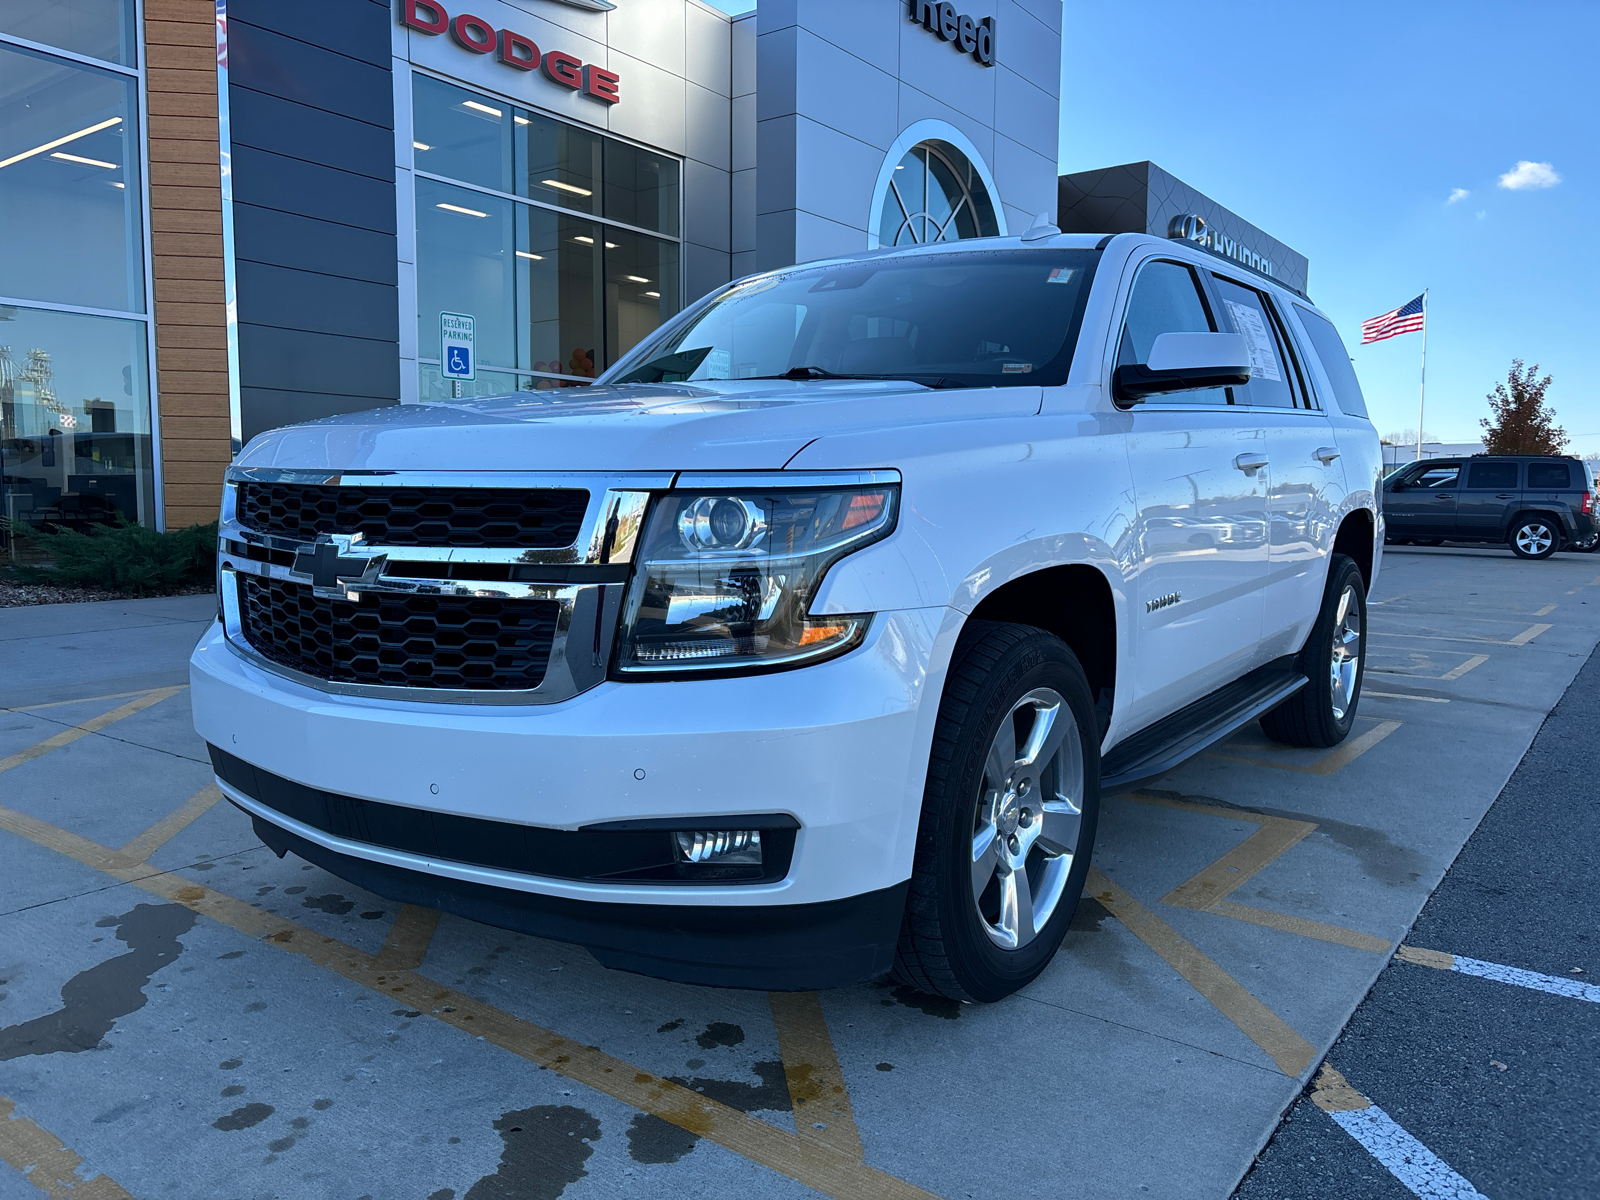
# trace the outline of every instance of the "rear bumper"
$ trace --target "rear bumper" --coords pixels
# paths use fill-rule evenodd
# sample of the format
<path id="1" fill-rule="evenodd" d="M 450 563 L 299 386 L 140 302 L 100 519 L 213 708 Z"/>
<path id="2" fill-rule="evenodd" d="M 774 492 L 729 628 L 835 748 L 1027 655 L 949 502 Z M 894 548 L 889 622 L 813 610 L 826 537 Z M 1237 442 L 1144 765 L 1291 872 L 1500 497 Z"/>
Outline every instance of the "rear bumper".
<path id="1" fill-rule="evenodd" d="M 893 962 L 909 881 L 845 899 L 812 904 L 714 907 L 662 904 L 602 904 L 489 886 L 395 866 L 337 852 L 251 814 L 257 836 L 278 855 L 289 851 L 354 884 L 393 901 L 440 909 L 483 923 L 585 947 L 603 966 L 685 983 L 767 990 L 814 990 L 848 985 L 886 974 Z"/>

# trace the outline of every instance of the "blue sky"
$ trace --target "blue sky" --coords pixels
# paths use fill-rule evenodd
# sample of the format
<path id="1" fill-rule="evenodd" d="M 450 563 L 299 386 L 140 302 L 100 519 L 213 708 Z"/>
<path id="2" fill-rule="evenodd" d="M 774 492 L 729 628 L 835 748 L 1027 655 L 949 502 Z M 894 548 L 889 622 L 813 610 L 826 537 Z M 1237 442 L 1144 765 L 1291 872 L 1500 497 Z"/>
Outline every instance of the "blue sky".
<path id="1" fill-rule="evenodd" d="M 1311 298 L 1337 323 L 1351 350 L 1380 433 L 1416 427 L 1420 334 L 1359 348 L 1359 323 L 1429 290 L 1427 432 L 1448 441 L 1476 439 L 1485 395 L 1519 356 L 1555 377 L 1549 396 L 1578 453 L 1600 453 L 1600 209 L 1600 102 L 1592 54 L 1600 36 L 1600 3 L 1348 3 L 1340 6 L 1242 3 L 1208 6 L 1152 0 L 1132 6 L 1069 0 L 1065 7 L 1060 157 L 1063 172 L 1150 159 L 1309 257 Z M 1498 179 L 1523 161 L 1550 164 L 1560 183 L 1508 191 Z M 1470 193 L 1451 204 L 1454 188 Z"/>

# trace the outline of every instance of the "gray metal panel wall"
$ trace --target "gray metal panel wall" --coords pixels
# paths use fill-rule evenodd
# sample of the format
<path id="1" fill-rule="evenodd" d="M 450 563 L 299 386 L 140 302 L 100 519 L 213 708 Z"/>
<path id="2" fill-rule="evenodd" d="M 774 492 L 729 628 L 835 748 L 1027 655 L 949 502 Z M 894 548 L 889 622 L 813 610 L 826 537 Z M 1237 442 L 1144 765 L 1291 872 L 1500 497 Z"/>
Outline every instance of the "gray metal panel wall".
<path id="1" fill-rule="evenodd" d="M 354 0 L 332 5 L 305 0 L 232 0 L 229 15 L 229 76 L 241 404 L 245 439 L 273 427 L 397 402 L 400 396 L 393 94 L 388 3 Z"/>
<path id="2" fill-rule="evenodd" d="M 1273 278 L 1304 294 L 1307 286 L 1308 260 L 1296 251 L 1151 162 L 1138 162 L 1061 176 L 1058 181 L 1058 226 L 1065 232 L 1104 233 L 1140 232 L 1166 238 L 1172 217 L 1194 213 L 1205 219 L 1209 227 L 1274 263 Z"/>

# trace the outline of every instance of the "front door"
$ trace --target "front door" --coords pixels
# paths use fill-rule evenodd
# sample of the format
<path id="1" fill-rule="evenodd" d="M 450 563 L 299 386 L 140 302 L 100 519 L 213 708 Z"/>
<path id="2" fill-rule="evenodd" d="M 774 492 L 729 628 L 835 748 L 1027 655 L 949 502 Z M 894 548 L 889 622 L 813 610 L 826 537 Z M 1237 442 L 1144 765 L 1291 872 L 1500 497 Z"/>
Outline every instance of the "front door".
<path id="1" fill-rule="evenodd" d="M 1400 473 L 1384 490 L 1383 508 L 1389 536 L 1396 539 L 1415 538 L 1447 538 L 1455 535 L 1458 487 L 1462 464 L 1457 461 L 1434 460 Z"/>
<path id="2" fill-rule="evenodd" d="M 1151 397 L 1129 411 L 1128 451 L 1137 507 L 1134 547 L 1137 647 L 1133 669 L 1135 694 L 1127 716 L 1135 727 L 1172 712 L 1253 668 L 1259 653 L 1267 559 L 1266 449 L 1258 413 L 1229 403 L 1225 389 Z M 1150 347 L 1161 332 L 1212 332 L 1218 329 L 1193 270 L 1182 264 L 1157 259 L 1142 264 L 1134 281 L 1119 345 L 1118 364 L 1147 362 Z"/>
<path id="3" fill-rule="evenodd" d="M 1515 460 L 1475 460 L 1467 462 L 1465 481 L 1459 492 L 1456 532 L 1458 536 L 1475 540 L 1499 541 L 1506 536 L 1508 523 L 1521 499 L 1520 463 Z"/>

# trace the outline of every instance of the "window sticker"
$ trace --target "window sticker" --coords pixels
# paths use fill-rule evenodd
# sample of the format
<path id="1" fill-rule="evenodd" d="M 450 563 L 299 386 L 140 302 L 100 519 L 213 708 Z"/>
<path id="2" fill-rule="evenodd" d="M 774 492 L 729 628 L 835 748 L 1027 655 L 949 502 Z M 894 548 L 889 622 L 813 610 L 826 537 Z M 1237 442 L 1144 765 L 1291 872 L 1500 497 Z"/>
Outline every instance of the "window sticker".
<path id="1" fill-rule="evenodd" d="M 1228 300 L 1227 304 L 1233 317 L 1236 328 L 1247 342 L 1252 368 L 1252 377 L 1278 382 L 1283 380 L 1277 364 L 1274 348 L 1261 314 L 1255 307 Z"/>
<path id="2" fill-rule="evenodd" d="M 1033 365 L 1031 362 L 1027 363 L 1015 362 L 1007 362 L 1001 364 L 1002 374 L 1024 374 L 1031 373 Z"/>
<path id="3" fill-rule="evenodd" d="M 1054 268 L 1049 271 L 1046 281 L 1047 284 L 1065 284 L 1070 283 L 1076 273 L 1076 268 Z"/>
<path id="4" fill-rule="evenodd" d="M 727 350 L 714 350 L 707 355 L 703 365 L 702 379 L 725 379 L 729 378 L 731 363 L 731 353 Z"/>

